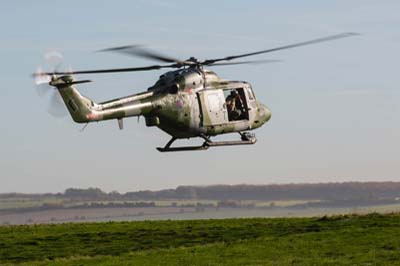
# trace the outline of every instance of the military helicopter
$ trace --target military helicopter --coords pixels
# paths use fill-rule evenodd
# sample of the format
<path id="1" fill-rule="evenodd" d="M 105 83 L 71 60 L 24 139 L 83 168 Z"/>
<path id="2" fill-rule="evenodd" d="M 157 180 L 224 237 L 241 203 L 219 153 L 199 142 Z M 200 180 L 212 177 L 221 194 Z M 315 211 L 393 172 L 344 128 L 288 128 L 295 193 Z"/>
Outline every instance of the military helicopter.
<path id="1" fill-rule="evenodd" d="M 101 51 L 117 52 L 146 58 L 169 64 L 155 65 L 140 67 L 71 71 L 62 72 L 58 71 L 46 72 L 38 71 L 34 76 L 37 84 L 48 84 L 56 89 L 60 94 L 73 120 L 78 123 L 86 123 L 114 119 L 118 121 L 119 128 L 123 130 L 123 117 L 144 116 L 147 127 L 155 126 L 169 134 L 171 138 L 164 147 L 157 147 L 157 151 L 164 152 L 198 150 L 205 150 L 211 147 L 234 145 L 247 145 L 256 143 L 255 135 L 251 131 L 264 125 L 271 117 L 271 112 L 266 106 L 256 99 L 250 83 L 243 81 L 233 81 L 221 79 L 215 72 L 205 69 L 206 67 L 274 62 L 271 60 L 231 62 L 236 59 L 268 53 L 357 35 L 356 33 L 342 33 L 339 34 L 260 51 L 200 61 L 192 56 L 186 60 L 181 60 L 154 52 L 139 46 L 134 45 L 109 48 Z M 146 71 L 164 69 L 175 69 L 162 74 L 156 83 L 143 92 L 99 103 L 95 102 L 79 93 L 74 85 L 90 82 L 90 80 L 75 80 L 72 75 Z M 203 144 L 199 146 L 187 146 L 171 147 L 174 141 L 184 138 L 200 138 L 204 140 Z M 212 141 L 210 137 L 233 132 L 239 133 L 240 140 Z"/>

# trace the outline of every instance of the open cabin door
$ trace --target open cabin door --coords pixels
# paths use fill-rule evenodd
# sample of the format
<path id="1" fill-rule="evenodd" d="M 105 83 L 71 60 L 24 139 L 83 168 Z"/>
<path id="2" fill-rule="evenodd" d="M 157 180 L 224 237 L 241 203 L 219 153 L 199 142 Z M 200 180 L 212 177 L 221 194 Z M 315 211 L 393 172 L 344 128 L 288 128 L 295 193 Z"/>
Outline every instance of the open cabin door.
<path id="1" fill-rule="evenodd" d="M 229 122 L 233 122 L 245 120 L 250 120 L 250 116 L 256 111 L 250 107 L 253 102 L 255 102 L 255 98 L 251 94 L 251 98 L 247 90 L 243 87 L 239 87 L 237 88 L 232 88 L 224 89 L 223 92 L 225 97 L 227 113 L 228 113 L 228 118 Z"/>
<path id="2" fill-rule="evenodd" d="M 224 94 L 222 90 L 218 89 L 219 90 L 206 90 L 198 93 L 198 98 L 199 98 L 202 117 L 202 126 L 211 126 L 223 124 L 228 122 L 228 116 L 225 101 Z"/>

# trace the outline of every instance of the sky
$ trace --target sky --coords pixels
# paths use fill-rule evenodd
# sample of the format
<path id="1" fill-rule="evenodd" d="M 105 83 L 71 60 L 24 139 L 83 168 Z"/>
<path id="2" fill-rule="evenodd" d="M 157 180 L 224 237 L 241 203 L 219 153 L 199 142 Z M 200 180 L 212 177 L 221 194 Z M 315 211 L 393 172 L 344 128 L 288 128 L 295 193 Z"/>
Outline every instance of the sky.
<path id="1" fill-rule="evenodd" d="M 400 2 L 396 0 L 278 1 L 267 0 L 259 1 L 130 1 L 37 1 L 2 1 L 0 12 L 0 87 L 0 192 L 61 192 L 70 187 L 98 187 L 105 191 L 117 190 L 121 192 L 150 189 L 174 188 L 180 185 L 251 184 L 363 181 L 400 181 L 400 77 L 399 73 L 400 45 Z M 358 32 L 360 36 L 262 55 L 251 59 L 276 59 L 282 62 L 260 65 L 244 65 L 213 68 L 223 79 L 250 81 L 258 99 L 272 110 L 272 119 L 261 128 L 254 131 L 259 142 L 252 146 L 212 148 L 205 152 L 159 153 L 154 147 L 163 145 L 171 138 L 159 129 L 146 127 L 143 119 L 131 118 L 124 121 L 125 130 L 119 130 L 116 120 L 91 124 L 81 133 L 82 125 L 74 123 L 70 117 L 56 118 L 47 113 L 48 99 L 38 96 L 31 75 L 40 65 L 46 67 L 45 54 L 51 50 L 63 53 L 63 65 L 76 70 L 83 69 L 145 66 L 155 63 L 144 59 L 120 55 L 94 52 L 103 48 L 132 44 L 142 44 L 161 53 L 184 59 L 193 56 L 203 59 L 257 51 L 343 32 Z M 146 90 L 164 72 L 158 71 L 112 74 L 81 77 L 94 79 L 93 83 L 77 86 L 81 92 L 98 102 Z M 228 135 L 218 139 L 237 137 Z"/>

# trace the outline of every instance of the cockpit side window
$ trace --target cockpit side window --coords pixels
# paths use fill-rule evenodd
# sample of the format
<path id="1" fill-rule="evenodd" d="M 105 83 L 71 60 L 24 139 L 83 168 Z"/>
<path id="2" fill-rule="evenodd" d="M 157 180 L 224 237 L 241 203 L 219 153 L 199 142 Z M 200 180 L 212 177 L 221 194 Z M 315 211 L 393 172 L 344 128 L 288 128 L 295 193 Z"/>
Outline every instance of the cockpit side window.
<path id="1" fill-rule="evenodd" d="M 247 90 L 248 95 L 249 99 L 250 100 L 254 100 L 255 98 L 254 94 L 251 87 L 248 87 Z"/>

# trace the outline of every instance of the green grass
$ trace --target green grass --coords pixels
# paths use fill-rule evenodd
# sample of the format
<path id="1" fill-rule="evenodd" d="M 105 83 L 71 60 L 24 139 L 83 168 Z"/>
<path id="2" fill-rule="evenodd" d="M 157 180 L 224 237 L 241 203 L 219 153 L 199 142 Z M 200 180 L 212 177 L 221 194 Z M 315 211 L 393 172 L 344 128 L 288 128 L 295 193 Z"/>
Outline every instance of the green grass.
<path id="1" fill-rule="evenodd" d="M 171 221 L 123 222 L 43 225 L 29 226 L 0 226 L 0 265 L 177 265 L 400 265 L 400 214 L 384 215 L 372 214 L 362 216 L 351 215 L 316 218 L 235 219 L 215 220 Z"/>

